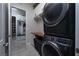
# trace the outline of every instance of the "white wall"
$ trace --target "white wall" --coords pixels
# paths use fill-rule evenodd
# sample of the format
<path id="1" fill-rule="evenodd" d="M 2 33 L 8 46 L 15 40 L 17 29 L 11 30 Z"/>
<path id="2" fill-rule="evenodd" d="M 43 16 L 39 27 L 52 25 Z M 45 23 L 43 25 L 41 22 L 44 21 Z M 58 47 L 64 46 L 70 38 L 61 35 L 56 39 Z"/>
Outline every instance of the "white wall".
<path id="1" fill-rule="evenodd" d="M 43 8 L 45 4 L 46 3 L 41 3 L 33 10 L 34 12 L 34 17 L 42 13 L 43 12 Z M 38 24 L 38 22 L 35 22 L 36 27 L 37 27 L 36 31 L 39 32 L 45 32 L 43 31 L 44 29 L 43 24 L 43 20 L 40 20 Z"/>
<path id="2" fill-rule="evenodd" d="M 43 23 L 41 21 L 39 24 L 35 22 L 34 18 L 35 16 L 34 11 L 32 10 L 34 10 L 32 6 L 32 4 L 28 4 L 28 3 L 25 4 L 21 3 L 23 4 L 20 3 L 18 4 L 11 4 L 11 6 L 13 6 L 26 11 L 26 44 L 29 43 L 33 44 L 33 41 L 34 35 L 31 34 L 31 32 L 38 32 L 36 31 L 41 32 L 43 32 Z"/>
<path id="3" fill-rule="evenodd" d="M 41 3 L 34 9 L 34 13 L 37 15 L 43 12 L 43 8 L 45 4 L 46 3 Z"/>
<path id="4" fill-rule="evenodd" d="M 77 3 L 76 6 L 76 33 L 75 38 L 76 36 L 76 43 L 75 41 L 76 45 L 76 49 L 77 47 L 79 50 L 79 3 Z"/>

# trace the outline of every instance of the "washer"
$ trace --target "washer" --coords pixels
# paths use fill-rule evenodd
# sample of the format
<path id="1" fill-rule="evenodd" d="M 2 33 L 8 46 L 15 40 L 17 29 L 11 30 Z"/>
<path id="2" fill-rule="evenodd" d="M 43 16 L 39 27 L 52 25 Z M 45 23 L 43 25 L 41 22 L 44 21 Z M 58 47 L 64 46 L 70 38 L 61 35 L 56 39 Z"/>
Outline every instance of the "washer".
<path id="1" fill-rule="evenodd" d="M 72 52 L 72 43 L 73 41 L 71 39 L 63 38 L 52 36 L 45 35 L 43 45 L 42 43 L 41 51 L 43 56 L 62 56 L 73 55 Z"/>

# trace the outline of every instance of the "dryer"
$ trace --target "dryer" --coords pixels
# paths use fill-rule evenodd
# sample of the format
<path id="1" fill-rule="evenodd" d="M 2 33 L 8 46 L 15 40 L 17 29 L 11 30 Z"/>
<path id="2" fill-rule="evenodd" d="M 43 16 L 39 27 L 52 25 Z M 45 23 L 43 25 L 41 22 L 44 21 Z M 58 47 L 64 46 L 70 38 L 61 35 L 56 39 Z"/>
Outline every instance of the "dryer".
<path id="1" fill-rule="evenodd" d="M 75 24 L 75 4 L 73 3 L 74 4 L 70 3 L 72 4 L 68 3 L 49 3 L 44 6 L 43 14 L 44 28 L 44 33 L 48 35 L 58 36 L 61 37 L 70 38 L 70 39 L 74 38 Z"/>

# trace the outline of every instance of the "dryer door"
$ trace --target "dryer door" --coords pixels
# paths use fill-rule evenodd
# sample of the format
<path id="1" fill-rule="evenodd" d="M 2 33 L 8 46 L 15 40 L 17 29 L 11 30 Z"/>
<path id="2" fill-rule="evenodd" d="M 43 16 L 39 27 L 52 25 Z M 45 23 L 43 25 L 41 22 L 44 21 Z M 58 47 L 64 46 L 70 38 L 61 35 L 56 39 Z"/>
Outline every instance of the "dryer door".
<path id="1" fill-rule="evenodd" d="M 61 21 L 64 17 L 69 7 L 69 4 L 65 3 L 49 3 L 45 5 L 44 8 L 43 12 L 44 16 L 43 18 L 44 22 L 45 25 L 51 27 L 55 26 L 61 22 Z"/>
<path id="2" fill-rule="evenodd" d="M 48 42 L 44 42 L 42 46 L 41 51 L 43 56 L 62 56 L 62 54 L 60 50 L 56 44 L 50 41 L 46 41 Z"/>

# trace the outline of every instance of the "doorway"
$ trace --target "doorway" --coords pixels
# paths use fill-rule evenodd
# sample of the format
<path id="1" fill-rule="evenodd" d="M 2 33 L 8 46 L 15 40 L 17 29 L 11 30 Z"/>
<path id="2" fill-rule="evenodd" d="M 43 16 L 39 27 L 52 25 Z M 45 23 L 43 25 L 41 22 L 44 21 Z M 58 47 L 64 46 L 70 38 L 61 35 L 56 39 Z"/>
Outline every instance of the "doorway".
<path id="1" fill-rule="evenodd" d="M 25 11 L 20 9 L 13 6 L 11 6 L 11 28 L 10 26 L 11 33 L 10 46 L 10 55 L 17 55 L 22 51 L 26 49 L 26 12 Z"/>

